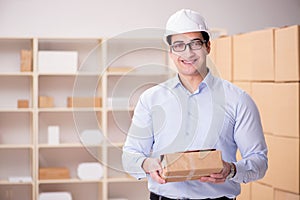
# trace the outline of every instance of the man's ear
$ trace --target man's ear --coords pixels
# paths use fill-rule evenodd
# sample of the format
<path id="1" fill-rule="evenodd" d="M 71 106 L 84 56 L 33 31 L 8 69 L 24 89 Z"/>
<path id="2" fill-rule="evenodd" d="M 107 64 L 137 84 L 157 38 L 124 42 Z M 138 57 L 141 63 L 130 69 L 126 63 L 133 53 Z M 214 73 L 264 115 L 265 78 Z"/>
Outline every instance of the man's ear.
<path id="1" fill-rule="evenodd" d="M 209 55 L 211 48 L 211 44 L 209 40 L 206 44 L 206 48 Z"/>
<path id="2" fill-rule="evenodd" d="M 168 53 L 169 57 L 175 56 L 174 55 L 173 53 L 172 50 L 169 50 Z"/>

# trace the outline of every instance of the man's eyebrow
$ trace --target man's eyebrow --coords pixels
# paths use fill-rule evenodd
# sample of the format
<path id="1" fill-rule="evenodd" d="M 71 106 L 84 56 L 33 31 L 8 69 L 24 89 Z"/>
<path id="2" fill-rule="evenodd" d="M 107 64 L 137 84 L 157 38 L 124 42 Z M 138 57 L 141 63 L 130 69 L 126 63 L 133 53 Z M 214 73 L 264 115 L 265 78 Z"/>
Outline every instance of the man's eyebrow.
<path id="1" fill-rule="evenodd" d="M 202 39 L 200 38 L 195 38 L 189 41 L 197 41 L 198 40 L 202 41 Z"/>
<path id="2" fill-rule="evenodd" d="M 178 43 L 184 43 L 184 41 L 177 41 L 173 42 L 173 44 Z"/>
<path id="3" fill-rule="evenodd" d="M 200 38 L 195 38 L 190 40 L 191 41 L 199 41 L 197 40 L 204 41 Z M 185 41 L 179 41 L 181 40 L 173 42 L 173 44 L 178 43 L 183 43 Z"/>

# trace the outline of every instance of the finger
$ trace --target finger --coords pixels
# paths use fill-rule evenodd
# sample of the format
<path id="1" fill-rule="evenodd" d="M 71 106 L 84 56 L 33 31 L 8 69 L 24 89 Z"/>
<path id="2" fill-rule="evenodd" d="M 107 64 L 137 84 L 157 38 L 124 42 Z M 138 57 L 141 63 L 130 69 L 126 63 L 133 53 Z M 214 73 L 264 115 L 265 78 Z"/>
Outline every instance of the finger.
<path id="1" fill-rule="evenodd" d="M 163 179 L 161 177 L 158 172 L 159 171 L 154 171 L 156 172 L 151 172 L 150 175 L 152 179 L 161 184 L 163 184 L 167 182 Z"/>
<path id="2" fill-rule="evenodd" d="M 200 179 L 198 179 L 202 182 L 215 183 L 224 183 L 226 179 L 224 178 L 215 178 L 208 176 L 205 177 L 200 177 Z"/>
<path id="3" fill-rule="evenodd" d="M 222 179 L 227 177 L 224 177 L 224 174 L 220 173 L 213 173 L 215 174 L 211 174 L 210 177 L 218 179 Z"/>

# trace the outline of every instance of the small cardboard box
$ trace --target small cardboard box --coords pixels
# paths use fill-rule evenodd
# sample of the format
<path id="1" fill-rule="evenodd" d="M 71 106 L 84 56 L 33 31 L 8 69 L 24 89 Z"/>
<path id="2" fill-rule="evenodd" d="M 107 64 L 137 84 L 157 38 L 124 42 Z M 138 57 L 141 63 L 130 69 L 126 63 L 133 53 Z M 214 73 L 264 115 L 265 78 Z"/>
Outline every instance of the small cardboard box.
<path id="1" fill-rule="evenodd" d="M 42 108 L 46 108 L 53 107 L 54 105 L 54 99 L 52 97 L 44 96 L 39 96 L 39 107 Z"/>
<path id="2" fill-rule="evenodd" d="M 195 151 L 180 152 L 178 153 L 165 154 L 161 156 L 162 164 L 163 169 L 162 176 L 167 182 L 175 182 L 198 179 L 203 176 L 207 176 L 213 173 L 219 173 L 223 168 L 223 164 L 220 151 L 212 150 L 199 150 Z"/>
<path id="3" fill-rule="evenodd" d="M 102 99 L 99 97 L 94 98 L 92 97 L 68 97 L 67 100 L 67 106 L 70 107 L 101 107 L 102 105 Z"/>
<path id="4" fill-rule="evenodd" d="M 69 179 L 70 177 L 69 169 L 68 168 L 60 167 L 52 167 L 50 168 L 40 168 L 39 171 L 39 178 L 40 180 L 53 179 Z"/>
<path id="5" fill-rule="evenodd" d="M 29 106 L 29 101 L 27 100 L 18 100 L 18 108 L 28 108 Z"/>
<path id="6" fill-rule="evenodd" d="M 112 73 L 127 73 L 134 70 L 134 67 L 108 67 L 107 70 L 107 72 Z"/>
<path id="7" fill-rule="evenodd" d="M 21 50 L 21 64 L 20 68 L 21 72 L 32 72 L 32 51 L 30 50 Z"/>

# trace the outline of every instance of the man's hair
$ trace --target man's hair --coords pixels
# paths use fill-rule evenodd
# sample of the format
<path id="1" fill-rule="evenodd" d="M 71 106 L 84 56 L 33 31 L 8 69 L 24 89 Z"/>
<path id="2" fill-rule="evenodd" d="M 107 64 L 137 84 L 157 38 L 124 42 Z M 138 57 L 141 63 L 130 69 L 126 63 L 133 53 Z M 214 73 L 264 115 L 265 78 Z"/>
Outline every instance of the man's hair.
<path id="1" fill-rule="evenodd" d="M 205 45 L 207 45 L 207 42 L 208 44 L 210 38 L 208 33 L 204 31 L 200 31 L 201 35 L 202 33 L 203 38 L 205 41 Z M 173 35 L 168 35 L 170 36 L 166 36 L 168 37 L 166 38 L 169 45 L 171 45 L 171 36 Z"/>

